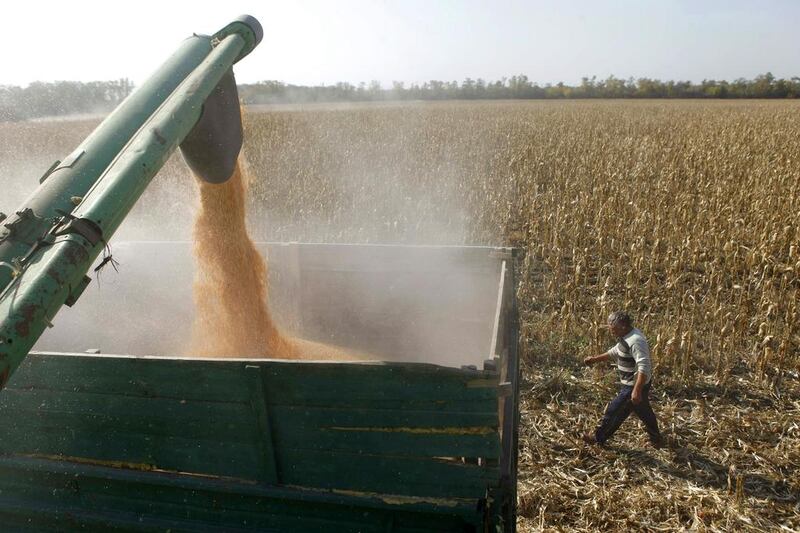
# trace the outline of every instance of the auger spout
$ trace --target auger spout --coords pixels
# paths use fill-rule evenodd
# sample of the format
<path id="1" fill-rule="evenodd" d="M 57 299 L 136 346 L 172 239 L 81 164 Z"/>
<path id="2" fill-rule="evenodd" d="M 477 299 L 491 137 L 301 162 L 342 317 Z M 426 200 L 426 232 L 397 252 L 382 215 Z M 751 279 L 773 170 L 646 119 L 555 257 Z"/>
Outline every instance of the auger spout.
<path id="1" fill-rule="evenodd" d="M 243 15 L 212 36 L 195 35 L 186 40 L 172 56 L 113 112 L 69 155 L 52 166 L 41 179 L 39 187 L 16 212 L 3 221 L 0 216 L 0 389 L 27 354 L 63 304 L 73 305 L 88 284 L 87 272 L 155 175 L 179 145 L 189 166 L 202 178 L 215 183 L 223 182 L 231 175 L 242 144 L 241 118 L 232 66 L 255 48 L 264 34 L 256 18 Z"/>

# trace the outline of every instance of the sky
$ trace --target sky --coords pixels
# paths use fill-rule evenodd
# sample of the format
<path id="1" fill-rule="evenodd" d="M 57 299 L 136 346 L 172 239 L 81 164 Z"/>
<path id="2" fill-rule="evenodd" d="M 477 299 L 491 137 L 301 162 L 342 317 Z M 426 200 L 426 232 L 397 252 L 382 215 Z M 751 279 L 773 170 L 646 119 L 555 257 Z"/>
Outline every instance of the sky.
<path id="1" fill-rule="evenodd" d="M 386 88 L 395 80 L 413 84 L 430 80 L 461 81 L 467 78 L 493 80 L 524 73 L 534 82 L 577 84 L 583 76 L 687 80 L 752 78 L 768 71 L 779 77 L 800 76 L 800 46 L 796 31 L 800 24 L 800 0 L 572 0 L 486 0 L 287 0 L 163 1 L 139 0 L 135 2 L 30 0 L 5 3 L 2 9 L 4 42 L 0 55 L 0 85 L 26 85 L 32 81 L 130 79 L 139 84 L 162 63 L 184 38 L 194 33 L 212 34 L 241 13 L 258 17 L 266 32 L 263 43 L 234 69 L 239 83 L 274 80 L 303 85 L 380 81 Z"/>

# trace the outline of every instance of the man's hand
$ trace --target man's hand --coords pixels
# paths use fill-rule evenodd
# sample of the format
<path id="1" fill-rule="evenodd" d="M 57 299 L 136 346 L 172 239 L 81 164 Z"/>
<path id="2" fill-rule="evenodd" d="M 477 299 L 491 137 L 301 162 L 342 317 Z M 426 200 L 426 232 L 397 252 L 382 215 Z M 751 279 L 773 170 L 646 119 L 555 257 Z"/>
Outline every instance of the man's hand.
<path id="1" fill-rule="evenodd" d="M 590 366 L 598 362 L 610 360 L 609 359 L 608 353 L 604 353 L 599 355 L 593 356 L 589 356 L 585 357 L 583 361 L 585 365 Z"/>
<path id="2" fill-rule="evenodd" d="M 634 405 L 638 405 L 642 400 L 642 390 L 645 384 L 646 379 L 646 375 L 640 372 L 637 372 L 636 377 L 636 381 L 631 394 L 631 400 Z"/>
<path id="3" fill-rule="evenodd" d="M 642 396 L 641 389 L 638 387 L 634 387 L 634 388 L 631 395 L 631 400 L 634 405 L 638 405 L 641 401 L 642 400 Z"/>

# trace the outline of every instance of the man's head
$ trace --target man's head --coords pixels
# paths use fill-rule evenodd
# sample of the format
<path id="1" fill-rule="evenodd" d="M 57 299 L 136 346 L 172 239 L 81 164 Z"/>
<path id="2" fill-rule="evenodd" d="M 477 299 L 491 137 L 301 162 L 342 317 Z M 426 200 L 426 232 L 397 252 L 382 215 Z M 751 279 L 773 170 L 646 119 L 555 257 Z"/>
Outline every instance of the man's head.
<path id="1" fill-rule="evenodd" d="M 608 326 L 611 333 L 616 337 L 621 337 L 628 333 L 633 328 L 633 321 L 629 314 L 625 311 L 620 310 L 612 313 L 608 318 Z"/>

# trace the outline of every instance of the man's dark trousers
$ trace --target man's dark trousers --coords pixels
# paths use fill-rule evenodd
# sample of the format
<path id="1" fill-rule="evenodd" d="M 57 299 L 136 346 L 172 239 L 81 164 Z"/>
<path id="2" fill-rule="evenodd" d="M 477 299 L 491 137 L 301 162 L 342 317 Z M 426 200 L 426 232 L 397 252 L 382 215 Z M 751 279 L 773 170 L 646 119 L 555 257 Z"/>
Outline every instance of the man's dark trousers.
<path id="1" fill-rule="evenodd" d="M 649 393 L 652 384 L 648 383 L 642 387 L 642 399 L 638 405 L 634 405 L 631 399 L 633 386 L 623 385 L 618 395 L 611 401 L 595 434 L 596 443 L 603 444 L 613 435 L 633 411 L 644 424 L 650 440 L 658 443 L 661 439 L 655 415 L 649 401 Z"/>

